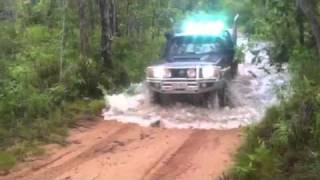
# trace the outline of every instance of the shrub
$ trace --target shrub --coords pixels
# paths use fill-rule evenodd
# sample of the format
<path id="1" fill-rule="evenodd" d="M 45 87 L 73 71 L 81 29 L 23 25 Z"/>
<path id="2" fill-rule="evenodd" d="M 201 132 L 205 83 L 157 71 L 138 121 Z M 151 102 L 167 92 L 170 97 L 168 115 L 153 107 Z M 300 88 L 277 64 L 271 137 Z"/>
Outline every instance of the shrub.
<path id="1" fill-rule="evenodd" d="M 93 100 L 88 104 L 88 108 L 91 112 L 92 115 L 98 115 L 100 116 L 102 112 L 103 108 L 107 107 L 106 106 L 106 104 L 105 100 L 101 99 L 103 100 Z"/>
<path id="2" fill-rule="evenodd" d="M 293 53 L 292 62 L 290 62 L 290 69 L 293 75 L 291 85 L 290 96 L 281 99 L 280 105 L 270 108 L 267 112 L 261 123 L 250 128 L 247 134 L 246 142 L 241 149 L 237 156 L 236 163 L 232 173 L 236 179 L 246 180 L 255 179 L 290 179 L 294 180 L 307 179 L 317 179 L 320 175 L 319 139 L 320 125 L 319 127 L 320 101 L 319 95 L 320 91 L 320 75 L 319 73 L 320 63 L 311 50 L 296 48 Z"/>
<path id="3" fill-rule="evenodd" d="M 15 156 L 7 152 L 1 151 L 0 152 L 0 171 L 7 171 L 13 167 L 16 163 L 16 159 Z"/>

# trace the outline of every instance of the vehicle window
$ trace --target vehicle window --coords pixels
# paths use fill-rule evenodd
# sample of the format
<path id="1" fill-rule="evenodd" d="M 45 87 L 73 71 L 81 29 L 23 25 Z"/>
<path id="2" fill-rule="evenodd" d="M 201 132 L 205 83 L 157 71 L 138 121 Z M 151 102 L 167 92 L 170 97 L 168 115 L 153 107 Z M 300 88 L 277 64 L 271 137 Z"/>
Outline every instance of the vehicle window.
<path id="1" fill-rule="evenodd" d="M 211 53 L 217 53 L 221 52 L 225 47 L 226 49 L 226 44 L 221 38 L 203 37 L 178 37 L 173 40 L 169 49 L 169 55 L 172 56 L 196 55 L 206 54 Z"/>

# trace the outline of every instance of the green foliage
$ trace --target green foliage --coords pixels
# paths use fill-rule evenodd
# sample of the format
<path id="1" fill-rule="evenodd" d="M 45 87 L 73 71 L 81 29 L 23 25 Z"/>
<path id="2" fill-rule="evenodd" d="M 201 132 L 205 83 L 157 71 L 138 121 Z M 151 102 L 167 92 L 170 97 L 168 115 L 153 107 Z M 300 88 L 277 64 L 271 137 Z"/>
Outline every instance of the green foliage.
<path id="1" fill-rule="evenodd" d="M 16 40 L 15 37 L 17 36 L 14 25 L 11 23 L 3 22 L 1 26 L 0 27 L 0 59 L 5 58 L 12 58 L 12 56 L 19 48 L 19 44 Z"/>
<path id="2" fill-rule="evenodd" d="M 238 156 L 239 165 L 237 163 L 233 170 L 235 174 L 237 174 L 236 180 L 238 177 L 249 180 L 252 179 L 266 179 L 266 180 L 276 176 L 278 174 L 277 163 L 277 156 L 272 154 L 272 152 L 266 147 L 264 143 L 260 141 L 258 146 L 253 149 L 251 153 L 248 153 L 242 156 Z"/>
<path id="3" fill-rule="evenodd" d="M 319 107 L 320 103 L 319 98 L 320 89 L 319 82 L 320 75 L 317 72 L 319 61 L 308 53 L 302 53 L 308 50 L 297 53 L 302 50 L 294 50 L 295 54 L 290 65 L 294 80 L 291 84 L 292 88 L 292 95 L 287 99 L 282 99 L 281 104 L 268 110 L 262 122 L 251 128 L 247 134 L 248 136 L 245 144 L 237 156 L 236 164 L 232 173 L 236 179 L 267 179 L 271 177 L 277 179 L 315 179 L 319 174 L 319 168 L 318 164 L 320 159 L 319 154 Z M 263 158 L 265 155 L 268 160 L 277 160 L 271 163 L 266 160 L 260 165 L 254 157 L 259 157 Z M 257 151 L 262 146 L 266 151 Z M 300 58 L 305 59 L 302 62 Z M 265 175 L 264 172 L 270 172 Z"/>
<path id="4" fill-rule="evenodd" d="M 104 99 L 100 100 L 95 100 L 91 101 L 88 105 L 88 109 L 90 110 L 92 115 L 98 115 L 100 116 L 102 112 L 103 108 L 107 107 L 106 106 L 106 103 Z"/>
<path id="5" fill-rule="evenodd" d="M 16 160 L 15 156 L 11 154 L 6 152 L 0 151 L 0 171 L 8 171 L 10 169 L 16 164 Z"/>
<path id="6" fill-rule="evenodd" d="M 78 100 L 72 103 L 65 106 L 63 111 L 65 112 L 68 118 L 69 119 L 73 119 L 75 120 L 84 118 L 84 117 L 88 119 L 94 119 L 95 116 L 100 116 L 104 107 L 106 107 L 106 102 L 102 99 L 100 100 Z M 69 124 L 70 126 L 74 125 L 74 121 L 70 121 Z"/>
<path id="7" fill-rule="evenodd" d="M 18 160 L 22 160 L 21 161 L 28 159 L 26 158 L 37 156 L 44 155 L 45 151 L 43 149 L 39 148 L 40 143 L 35 141 L 34 142 L 30 142 L 24 141 L 23 142 L 16 144 L 7 149 L 7 153 L 8 152 Z"/>
<path id="8" fill-rule="evenodd" d="M 251 33 L 255 39 L 263 39 L 272 43 L 272 47 L 268 50 L 270 56 L 274 63 L 278 63 L 289 62 L 289 67 L 291 78 L 291 82 L 280 92 L 279 97 L 281 101 L 279 105 L 272 107 L 267 111 L 263 120 L 260 124 L 250 127 L 247 133 L 246 143 L 243 146 L 237 156 L 235 165 L 231 173 L 235 179 L 239 180 L 262 179 L 288 179 L 292 180 L 309 179 L 317 179 L 320 177 L 319 156 L 319 136 L 320 128 L 319 124 L 320 104 L 319 98 L 320 88 L 320 76 L 319 72 L 320 64 L 320 59 L 317 53 L 311 29 L 309 23 L 306 23 L 306 18 L 298 10 L 294 1 L 286 0 L 281 1 L 275 0 L 261 1 L 247 0 L 234 7 L 244 12 L 245 17 L 242 21 L 246 31 Z M 262 158 L 264 163 L 259 163 Z"/>
<path id="9" fill-rule="evenodd" d="M 237 157 L 236 164 L 233 173 L 235 179 L 269 179 L 271 174 L 274 179 L 315 179 L 319 174 L 319 168 L 318 164 L 320 159 L 319 154 L 319 108 L 320 103 L 319 99 L 320 87 L 318 82 L 319 74 L 313 66 L 317 66 L 318 60 L 308 60 L 304 61 L 292 62 L 292 68 L 296 76 L 293 76 L 296 80 L 291 83 L 292 89 L 292 94 L 289 99 L 283 99 L 280 105 L 269 109 L 261 123 L 251 128 L 247 134 L 246 144 L 242 148 Z M 252 157 L 260 157 L 267 156 L 266 159 L 277 161 L 270 163 L 266 160 L 261 164 L 257 164 L 256 159 L 250 157 Z M 261 152 L 255 150 L 261 148 L 261 144 L 267 150 Z M 295 57 L 300 58 L 303 53 Z M 270 172 L 265 175 L 264 172 Z"/>
<path id="10" fill-rule="evenodd" d="M 270 150 L 270 146 L 281 149 L 281 144 L 278 144 L 278 142 L 283 142 L 283 138 L 284 140 L 286 136 L 281 134 L 285 128 L 278 124 L 274 123 L 278 121 L 279 115 L 281 118 L 281 112 L 278 107 L 272 107 L 267 111 L 262 123 L 248 127 L 246 134 L 247 134 L 246 138 L 245 143 L 241 148 L 239 152 L 236 156 L 236 163 L 232 169 L 231 173 L 234 179 L 238 180 L 243 179 L 247 180 L 276 178 L 276 177 L 280 176 L 279 166 L 281 165 L 279 160 L 280 156 L 271 149 Z M 280 136 L 274 136 L 275 132 L 282 135 Z M 269 139 L 276 139 L 275 143 Z"/>
<path id="11" fill-rule="evenodd" d="M 237 47 L 236 50 L 235 54 L 235 58 L 238 63 L 243 63 L 245 59 L 245 55 L 244 51 L 245 47 L 241 46 L 243 47 Z"/>
<path id="12" fill-rule="evenodd" d="M 146 37 L 138 41 L 134 39 L 126 38 L 116 38 L 113 45 L 114 54 L 114 58 L 117 59 L 122 66 L 128 74 L 129 82 L 134 83 L 140 82 L 144 78 L 145 74 L 144 70 L 147 66 L 151 64 L 151 62 L 159 58 L 160 52 L 161 52 L 161 48 L 164 43 L 164 38 L 160 39 L 150 39 Z"/>

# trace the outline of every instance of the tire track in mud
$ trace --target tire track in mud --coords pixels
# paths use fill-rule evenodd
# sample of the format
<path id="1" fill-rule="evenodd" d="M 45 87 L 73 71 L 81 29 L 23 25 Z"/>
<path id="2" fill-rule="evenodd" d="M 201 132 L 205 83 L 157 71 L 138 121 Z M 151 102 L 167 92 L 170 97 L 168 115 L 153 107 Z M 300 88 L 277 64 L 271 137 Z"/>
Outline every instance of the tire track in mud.
<path id="1" fill-rule="evenodd" d="M 151 164 L 146 171 L 145 171 L 140 179 L 146 179 L 156 170 L 160 167 L 162 163 L 169 159 L 173 156 L 173 154 L 177 153 L 177 152 L 183 145 L 194 133 L 185 131 L 184 135 L 185 137 L 184 141 L 181 144 L 177 143 L 173 146 L 168 146 L 166 150 L 162 152 L 162 153 L 159 157 L 158 155 L 158 159 Z"/>
<path id="2" fill-rule="evenodd" d="M 156 170 L 157 165 L 158 167 L 160 163 L 164 161 L 163 160 L 167 157 L 165 156 L 169 156 L 167 155 L 173 150 L 170 148 L 162 154 L 159 158 L 159 159 L 154 162 L 145 172 L 141 179 L 142 179 L 142 180 L 147 178 L 147 175 L 148 177 L 155 168 Z"/>
<path id="3" fill-rule="evenodd" d="M 140 179 L 153 180 L 182 179 L 199 179 L 208 180 L 219 176 L 231 163 L 231 153 L 235 151 L 240 143 L 238 134 L 239 130 L 224 131 L 208 130 L 198 130 L 194 129 L 184 130 L 157 128 L 145 128 L 132 124 L 125 124 L 114 122 L 101 122 L 96 126 L 78 134 L 72 134 L 71 140 L 78 140 L 79 138 L 84 141 L 80 144 L 74 144 L 64 149 L 60 149 L 43 164 L 45 166 L 39 166 L 34 170 L 29 170 L 28 173 L 13 175 L 2 180 L 65 180 L 98 179 L 131 179 L 136 180 Z M 73 152 L 64 156 L 63 155 L 68 152 Z"/>
<path id="4" fill-rule="evenodd" d="M 105 138 L 99 141 L 82 152 L 74 157 L 73 157 L 69 159 L 65 162 L 59 165 L 47 169 L 34 177 L 33 176 L 33 180 L 35 180 L 50 179 L 48 180 L 54 179 L 58 176 L 85 162 L 98 157 L 99 156 L 104 154 L 113 152 L 114 150 L 120 146 L 121 146 L 127 145 L 133 141 L 129 140 L 125 142 L 116 141 L 122 137 L 125 137 L 126 133 L 131 131 L 136 128 L 138 128 L 136 126 L 132 126 L 127 124 L 128 125 L 124 125 L 111 134 Z M 36 172 L 50 165 L 49 164 L 44 167 L 37 168 L 36 171 L 32 172 L 31 175 L 34 173 L 38 173 Z M 20 177 L 23 180 L 29 180 L 28 178 Z M 57 159 L 55 162 L 58 161 Z M 29 176 L 30 174 L 26 175 Z"/>
<path id="5" fill-rule="evenodd" d="M 207 139 L 209 132 L 208 131 L 200 130 L 196 130 L 196 131 L 192 133 L 178 149 L 176 149 L 175 153 L 174 151 L 168 159 L 159 159 L 159 161 L 154 165 L 155 169 L 147 171 L 147 174 L 144 175 L 142 179 L 162 180 L 165 179 L 174 179 L 178 177 L 190 168 L 192 167 L 192 161 L 193 157 L 197 154 L 204 144 L 204 143 Z M 158 167 L 156 166 L 160 164 L 160 162 L 164 162 L 161 166 L 157 168 Z"/>
<path id="6" fill-rule="evenodd" d="M 173 153 L 189 138 L 193 131 L 191 130 L 176 131 L 174 130 L 167 130 L 160 128 L 148 128 L 146 129 L 141 129 L 142 133 L 146 133 L 148 135 L 144 138 L 139 138 L 134 142 L 129 145 L 122 151 L 118 151 L 114 153 L 110 156 L 105 156 L 100 159 L 102 162 L 103 166 L 97 165 L 94 163 L 95 159 L 93 159 L 89 162 L 85 164 L 81 167 L 80 171 L 90 168 L 96 172 L 86 173 L 84 176 L 93 177 L 97 171 L 102 171 L 98 179 L 143 179 L 145 174 L 149 174 L 167 159 L 170 158 Z M 60 177 L 71 177 L 76 180 L 83 177 L 83 174 L 80 177 L 78 173 L 71 172 Z"/>

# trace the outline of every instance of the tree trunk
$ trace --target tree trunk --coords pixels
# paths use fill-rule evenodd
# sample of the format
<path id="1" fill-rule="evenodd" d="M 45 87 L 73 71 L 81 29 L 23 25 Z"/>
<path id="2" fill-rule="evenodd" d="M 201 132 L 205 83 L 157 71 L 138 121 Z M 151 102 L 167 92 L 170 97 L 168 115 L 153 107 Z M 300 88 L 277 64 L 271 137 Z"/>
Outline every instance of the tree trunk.
<path id="1" fill-rule="evenodd" d="M 51 0 L 50 1 L 48 9 L 47 16 L 48 29 L 51 30 L 54 26 L 54 17 L 53 19 L 54 13 L 54 9 L 58 7 L 55 6 L 57 5 L 56 2 L 57 1 Z M 66 2 L 62 1 L 62 6 L 64 6 L 64 3 Z M 61 7 L 63 8 L 65 7 Z"/>
<path id="2" fill-rule="evenodd" d="M 101 19 L 101 56 L 104 64 L 106 68 L 110 68 L 112 67 L 111 54 L 112 34 L 112 24 L 111 19 L 112 15 L 110 5 L 110 0 L 99 0 L 100 13 Z"/>
<path id="3" fill-rule="evenodd" d="M 80 57 L 83 58 L 88 58 L 89 56 L 90 49 L 89 32 L 89 27 L 88 18 L 89 20 L 87 9 L 86 7 L 88 7 L 87 0 L 78 0 L 79 16 L 80 28 Z"/>
<path id="4" fill-rule="evenodd" d="M 130 8 L 130 4 L 129 0 L 127 0 L 126 7 L 127 20 L 126 25 L 126 35 L 129 36 L 130 34 L 130 11 L 129 13 Z"/>
<path id="5" fill-rule="evenodd" d="M 63 0 L 62 3 L 63 8 L 62 25 L 62 31 L 60 45 L 60 63 L 59 61 L 60 65 L 59 80 L 61 82 L 63 79 L 63 73 L 64 57 L 64 52 L 66 41 L 66 12 L 67 4 L 66 0 Z"/>
<path id="6" fill-rule="evenodd" d="M 98 24 L 97 21 L 98 18 L 97 13 L 98 8 L 96 7 L 98 7 L 96 3 L 94 2 L 96 1 L 88 1 L 89 10 L 88 17 L 89 17 L 90 29 L 91 33 L 92 31 L 93 33 L 96 27 L 96 24 Z"/>
<path id="7" fill-rule="evenodd" d="M 313 0 L 297 0 L 298 5 L 301 9 L 304 14 L 310 22 L 312 29 L 313 34 L 316 40 L 318 52 L 320 56 L 320 26 L 319 15 L 317 11 L 317 3 Z"/>
<path id="8" fill-rule="evenodd" d="M 115 35 L 117 34 L 117 24 L 116 11 L 115 0 L 110 0 L 111 5 L 110 3 L 111 17 L 110 17 L 112 28 L 112 34 Z"/>
<path id="9" fill-rule="evenodd" d="M 156 10 L 154 6 L 152 12 L 151 27 L 152 30 L 151 35 L 153 41 L 155 38 L 155 33 L 156 19 Z"/>
<path id="10" fill-rule="evenodd" d="M 301 8 L 298 7 L 297 9 L 296 16 L 296 22 L 298 27 L 299 35 L 299 43 L 302 45 L 304 45 L 305 40 L 304 39 L 305 28 L 304 27 L 304 18 L 303 13 L 301 9 Z"/>

